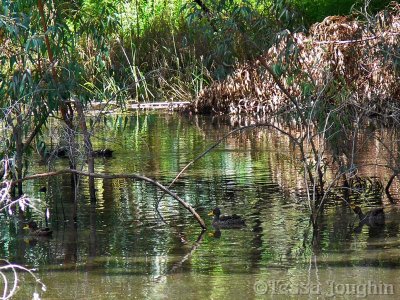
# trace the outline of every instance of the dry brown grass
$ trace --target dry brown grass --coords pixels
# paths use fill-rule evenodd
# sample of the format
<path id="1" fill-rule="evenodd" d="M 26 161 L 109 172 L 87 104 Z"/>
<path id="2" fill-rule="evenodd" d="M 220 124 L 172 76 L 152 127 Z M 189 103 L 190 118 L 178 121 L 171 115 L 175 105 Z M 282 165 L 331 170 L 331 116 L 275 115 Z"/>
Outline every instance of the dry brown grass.
<path id="1" fill-rule="evenodd" d="M 395 62 L 399 61 L 400 27 L 400 3 L 392 2 L 387 8 L 368 20 L 364 18 L 332 16 L 312 26 L 308 35 L 301 33 L 292 34 L 288 33 L 284 39 L 257 60 L 238 66 L 235 72 L 224 81 L 214 83 L 202 91 L 193 103 L 193 111 L 200 113 L 249 113 L 268 114 L 291 108 L 291 104 L 268 72 L 262 66 L 260 59 L 272 66 L 278 66 L 282 71 L 280 79 L 286 89 L 303 105 L 319 99 L 338 105 L 344 101 L 353 105 L 371 110 L 387 112 L 397 107 L 400 99 L 399 68 Z"/>

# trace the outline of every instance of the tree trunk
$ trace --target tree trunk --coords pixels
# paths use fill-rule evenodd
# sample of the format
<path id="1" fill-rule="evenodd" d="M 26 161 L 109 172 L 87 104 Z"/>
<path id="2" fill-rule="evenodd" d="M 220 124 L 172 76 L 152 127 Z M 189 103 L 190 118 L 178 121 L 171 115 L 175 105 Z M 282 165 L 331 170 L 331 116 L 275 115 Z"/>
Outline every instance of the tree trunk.
<path id="1" fill-rule="evenodd" d="M 84 139 L 85 152 L 86 152 L 88 167 L 88 172 L 92 174 L 94 173 L 94 167 L 93 150 L 90 138 L 90 134 L 87 129 L 85 116 L 84 113 L 82 105 L 79 101 L 79 100 L 74 101 L 76 112 L 77 112 L 80 125 Z M 91 202 L 95 202 L 96 200 L 95 192 L 94 177 L 90 176 L 89 179 L 89 184 L 90 198 Z"/>

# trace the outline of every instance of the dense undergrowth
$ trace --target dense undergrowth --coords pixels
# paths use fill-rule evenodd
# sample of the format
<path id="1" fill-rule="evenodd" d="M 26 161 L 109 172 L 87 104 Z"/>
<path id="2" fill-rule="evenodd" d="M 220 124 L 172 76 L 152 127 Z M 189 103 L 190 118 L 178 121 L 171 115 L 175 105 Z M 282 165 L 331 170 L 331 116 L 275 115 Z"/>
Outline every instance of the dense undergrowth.
<path id="1" fill-rule="evenodd" d="M 162 99 L 191 100 L 206 86 L 215 80 L 222 80 L 235 71 L 238 64 L 254 59 L 262 54 L 276 42 L 277 34 L 287 29 L 293 32 L 307 31 L 314 22 L 323 20 L 326 16 L 340 14 L 349 14 L 352 9 L 361 8 L 365 5 L 364 1 L 341 0 L 339 4 L 335 1 L 292 1 L 276 0 L 263 2 L 257 1 L 203 1 L 208 13 L 198 5 L 197 1 L 181 3 L 177 6 L 171 5 L 167 10 L 161 9 L 156 13 L 146 15 L 147 22 L 129 30 L 123 29 L 118 41 L 113 44 L 111 59 L 119 86 L 129 86 L 132 98 L 139 101 L 149 101 Z M 384 7 L 390 1 L 370 1 L 369 8 L 374 12 Z"/>
<path id="2" fill-rule="evenodd" d="M 79 95 L 82 101 L 99 101 L 120 96 L 121 102 L 128 98 L 140 101 L 179 100 L 190 100 L 214 80 L 221 80 L 234 71 L 237 64 L 251 60 L 262 54 L 274 44 L 277 32 L 288 29 L 292 32 L 304 31 L 313 23 L 333 14 L 349 13 L 352 7 L 362 7 L 365 2 L 348 0 L 334 1 L 282 0 L 260 1 L 255 0 L 243 1 L 174 1 L 168 2 L 156 0 L 128 2 L 124 1 L 92 0 L 70 2 L 45 3 L 44 8 L 50 45 L 46 45 L 40 13 L 35 1 L 26 0 L 15 3 L 6 1 L 1 7 L 0 38 L 2 46 L 2 83 L 0 92 L 9 98 L 11 86 L 18 84 L 11 79 L 16 70 L 21 77 L 28 68 L 30 72 L 25 74 L 31 81 L 26 88 L 32 88 L 38 94 L 43 92 L 52 99 L 56 93 Z M 58 84 L 52 87 L 49 65 L 57 63 Z M 369 6 L 375 12 L 390 1 L 370 1 Z M 54 57 L 53 62 L 49 61 L 49 46 Z"/>

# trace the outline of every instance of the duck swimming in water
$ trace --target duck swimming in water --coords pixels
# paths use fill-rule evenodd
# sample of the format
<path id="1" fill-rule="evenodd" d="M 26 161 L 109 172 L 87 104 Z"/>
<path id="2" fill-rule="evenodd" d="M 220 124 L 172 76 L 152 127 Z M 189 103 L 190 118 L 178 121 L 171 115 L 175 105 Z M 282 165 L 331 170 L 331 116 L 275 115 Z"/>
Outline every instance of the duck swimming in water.
<path id="1" fill-rule="evenodd" d="M 245 226 L 245 221 L 239 216 L 235 214 L 231 216 L 221 216 L 221 212 L 219 208 L 217 206 L 213 211 L 208 214 L 210 216 L 214 216 L 212 223 L 213 226 L 217 228 L 240 228 Z"/>
<path id="2" fill-rule="evenodd" d="M 366 225 L 371 227 L 382 226 L 385 224 L 385 214 L 383 210 L 383 208 L 376 208 L 369 211 L 365 214 L 364 214 L 359 206 L 355 206 L 353 210 L 358 216 L 360 221 L 360 225 Z"/>
<path id="3" fill-rule="evenodd" d="M 39 228 L 36 222 L 32 220 L 28 222 L 24 228 L 29 228 L 29 233 L 31 236 L 35 236 L 48 237 L 52 235 L 52 230 L 51 230 L 47 227 L 43 228 Z"/>

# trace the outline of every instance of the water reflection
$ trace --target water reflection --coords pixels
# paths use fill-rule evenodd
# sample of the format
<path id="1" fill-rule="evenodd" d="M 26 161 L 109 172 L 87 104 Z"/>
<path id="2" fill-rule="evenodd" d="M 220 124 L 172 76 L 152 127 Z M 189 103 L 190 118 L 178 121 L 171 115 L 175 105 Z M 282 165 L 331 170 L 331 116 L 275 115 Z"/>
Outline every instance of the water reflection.
<path id="1" fill-rule="evenodd" d="M 86 177 L 81 179 L 77 194 L 69 188 L 70 176 L 52 177 L 48 184 L 43 182 L 27 183 L 29 192 L 42 200 L 37 211 L 30 212 L 33 218 L 41 220 L 47 206 L 51 211 L 50 221 L 54 234 L 54 238 L 26 243 L 24 233 L 3 226 L 7 220 L 0 219 L 2 233 L 0 253 L 11 261 L 39 268 L 41 277 L 49 287 L 43 298 L 59 299 L 192 298 L 223 298 L 242 299 L 278 296 L 267 292 L 260 294 L 256 287 L 257 281 L 270 284 L 279 282 L 324 284 L 329 289 L 328 281 L 363 284 L 378 277 L 380 281 L 396 285 L 400 289 L 398 276 L 399 260 L 399 211 L 371 192 L 351 196 L 353 202 L 365 208 L 385 205 L 386 223 L 377 229 L 370 226 L 359 227 L 359 221 L 351 208 L 338 197 L 329 200 L 313 236 L 307 204 L 304 200 L 301 169 L 293 155 L 289 140 L 275 131 L 256 129 L 233 136 L 186 171 L 173 187 L 174 191 L 193 206 L 206 221 L 210 231 L 202 235 L 195 220 L 170 197 L 165 196 L 158 206 L 164 222 L 155 211 L 155 203 L 162 193 L 152 186 L 139 181 L 95 179 L 98 200 L 96 204 L 90 203 Z M 115 150 L 112 158 L 96 158 L 96 171 L 103 173 L 135 173 L 144 174 L 167 185 L 184 166 L 215 141 L 231 130 L 231 126 L 219 119 L 185 118 L 174 115 L 111 116 L 105 117 L 93 143 L 95 149 L 109 148 Z M 239 214 L 245 219 L 247 227 L 237 230 L 213 230 L 207 212 L 218 206 L 227 214 Z M 281 294 L 282 299 L 301 297 L 296 294 Z M 19 294 L 23 300 L 32 291 L 28 288 Z M 61 167 L 67 162 L 60 160 L 56 164 Z M 46 194 L 39 192 L 46 185 Z"/>

